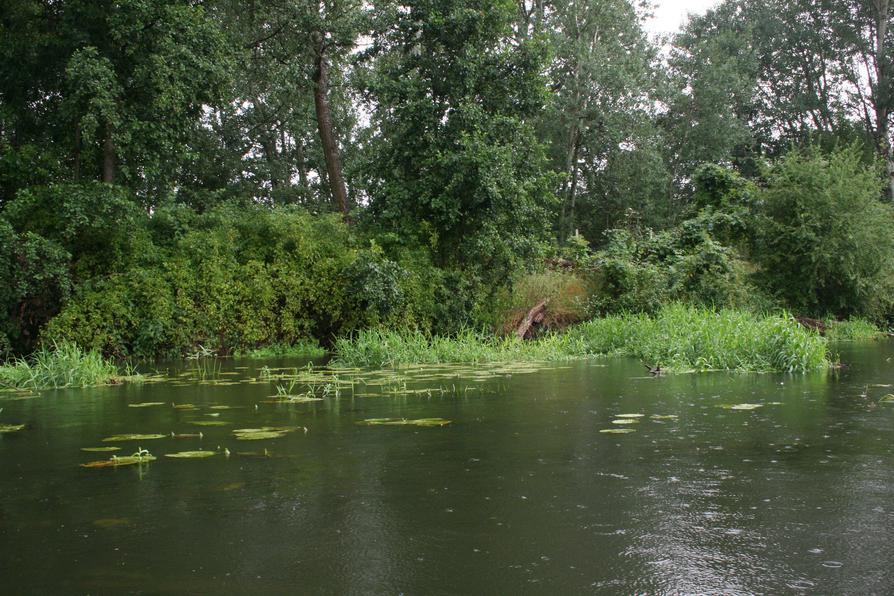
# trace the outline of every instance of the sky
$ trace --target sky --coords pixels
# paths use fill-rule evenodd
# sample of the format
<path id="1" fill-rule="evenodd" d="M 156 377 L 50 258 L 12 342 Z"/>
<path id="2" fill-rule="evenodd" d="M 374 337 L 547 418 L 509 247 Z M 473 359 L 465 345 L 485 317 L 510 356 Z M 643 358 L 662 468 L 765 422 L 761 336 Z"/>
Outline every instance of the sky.
<path id="1" fill-rule="evenodd" d="M 678 31 L 689 13 L 702 14 L 709 8 L 717 4 L 719 0 L 654 0 L 656 7 L 654 11 L 654 17 L 646 23 L 646 29 L 650 34 L 671 33 Z"/>

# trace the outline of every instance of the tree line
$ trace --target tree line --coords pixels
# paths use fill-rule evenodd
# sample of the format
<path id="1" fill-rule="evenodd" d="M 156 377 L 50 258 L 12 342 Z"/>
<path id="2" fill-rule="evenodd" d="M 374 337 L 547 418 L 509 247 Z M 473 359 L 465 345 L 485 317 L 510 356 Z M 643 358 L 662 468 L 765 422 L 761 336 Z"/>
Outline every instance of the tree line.
<path id="1" fill-rule="evenodd" d="M 682 31 L 666 39 L 650 39 L 643 29 L 650 5 L 633 0 L 154 0 L 7 0 L 0 15 L 0 267 L 4 279 L 8 342 L 19 350 L 33 344 L 47 323 L 73 300 L 80 305 L 91 290 L 145 266 L 146 253 L 165 254 L 197 225 L 203 229 L 239 209 L 257 218 L 260 209 L 342 219 L 353 239 L 340 250 L 363 256 L 372 295 L 389 293 L 368 275 L 385 275 L 393 286 L 420 261 L 438 271 L 447 295 L 478 295 L 432 318 L 464 320 L 527 269 L 536 268 L 548 255 L 571 255 L 582 240 L 601 251 L 619 247 L 619 229 L 641 239 L 645 230 L 668 231 L 679 241 L 682 225 L 698 220 L 719 240 L 703 209 L 746 209 L 751 222 L 723 244 L 771 279 L 780 254 L 765 232 L 770 229 L 772 192 L 747 192 L 749 205 L 727 201 L 729 189 L 791 184 L 783 168 L 860 177 L 859 199 L 798 206 L 835 223 L 859 216 L 887 226 L 894 189 L 892 13 L 888 0 L 728 0 L 689 20 Z M 835 299 L 799 300 L 817 290 L 817 272 L 807 286 L 761 286 L 775 303 L 844 315 L 869 311 L 834 307 Z M 878 202 L 856 214 L 842 210 L 869 194 Z M 799 245 L 809 252 L 816 235 L 835 236 L 820 226 Z M 728 173 L 707 175 L 703 164 L 716 164 Z M 864 271 L 854 283 L 876 287 Z M 805 189 L 800 186 L 778 199 L 789 201 Z M 704 186 L 725 179 L 724 192 Z M 596 301 L 606 309 L 611 292 Z M 314 332 L 340 327 L 331 321 Z"/>

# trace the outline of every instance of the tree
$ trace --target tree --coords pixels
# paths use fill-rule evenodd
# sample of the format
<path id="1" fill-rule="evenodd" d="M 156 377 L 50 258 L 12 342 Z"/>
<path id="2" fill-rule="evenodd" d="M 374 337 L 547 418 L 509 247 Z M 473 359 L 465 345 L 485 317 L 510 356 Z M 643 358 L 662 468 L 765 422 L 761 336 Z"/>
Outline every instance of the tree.
<path id="1" fill-rule="evenodd" d="M 548 231 L 551 179 L 545 169 L 544 154 L 531 126 L 545 101 L 545 87 L 541 72 L 546 48 L 536 40 L 516 41 L 512 33 L 515 5 L 509 0 L 491 0 L 485 3 L 470 0 L 422 1 L 377 4 L 377 32 L 362 76 L 372 115 L 365 173 L 370 202 L 369 216 L 376 225 L 399 232 L 431 248 L 439 266 L 463 268 L 465 272 L 503 285 L 520 264 L 532 260 Z"/>

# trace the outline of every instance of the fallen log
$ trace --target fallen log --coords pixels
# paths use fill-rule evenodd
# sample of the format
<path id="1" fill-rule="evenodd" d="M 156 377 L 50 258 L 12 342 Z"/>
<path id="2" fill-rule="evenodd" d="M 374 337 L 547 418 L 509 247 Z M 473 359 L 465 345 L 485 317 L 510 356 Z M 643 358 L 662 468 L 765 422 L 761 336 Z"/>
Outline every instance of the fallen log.
<path id="1" fill-rule="evenodd" d="M 519 340 L 531 339 L 534 326 L 540 324 L 544 320 L 547 301 L 543 300 L 529 311 L 516 330 L 516 334 Z"/>
<path id="2" fill-rule="evenodd" d="M 822 321 L 816 319 L 812 319 L 807 317 L 795 316 L 794 319 L 805 328 L 816 331 L 821 335 L 825 335 L 827 331 L 827 325 Z"/>

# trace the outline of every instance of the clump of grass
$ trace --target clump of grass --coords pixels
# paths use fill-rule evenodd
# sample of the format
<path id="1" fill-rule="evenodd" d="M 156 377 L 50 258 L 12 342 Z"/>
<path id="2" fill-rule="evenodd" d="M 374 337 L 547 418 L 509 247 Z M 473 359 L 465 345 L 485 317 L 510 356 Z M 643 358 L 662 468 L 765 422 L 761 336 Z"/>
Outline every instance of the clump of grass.
<path id="1" fill-rule="evenodd" d="M 525 275 L 515 284 L 508 313 L 503 318 L 502 330 L 504 334 L 513 332 L 531 309 L 542 301 L 547 302 L 541 328 L 554 330 L 561 329 L 585 319 L 588 313 L 589 292 L 584 281 L 574 273 L 553 271 Z"/>
<path id="2" fill-rule="evenodd" d="M 826 340 L 804 329 L 789 315 L 762 317 L 746 312 L 697 308 L 677 304 L 664 307 L 655 316 L 627 314 L 592 320 L 564 333 L 546 335 L 534 341 L 521 341 L 513 337 L 497 338 L 468 330 L 451 337 L 438 337 L 415 331 L 368 330 L 336 342 L 336 365 L 378 367 L 405 364 L 473 363 L 507 361 L 551 361 L 607 355 L 631 356 L 669 370 L 719 370 L 804 372 L 824 368 L 829 365 Z"/>
<path id="3" fill-rule="evenodd" d="M 415 363 L 424 364 L 497 362 L 504 361 L 538 361 L 563 360 L 584 355 L 580 351 L 582 346 L 578 340 L 567 335 L 551 334 L 534 341 L 525 342 L 513 337 L 500 338 L 467 329 L 452 336 L 435 336 L 416 330 L 397 331 L 374 329 L 361 331 L 351 337 L 337 339 L 335 347 L 336 359 L 333 363 L 338 366 L 355 366 L 378 367 Z"/>
<path id="4" fill-rule="evenodd" d="M 249 349 L 234 351 L 234 357 L 254 359 L 281 358 L 285 357 L 304 358 L 319 358 L 325 356 L 328 352 L 315 340 L 310 339 L 306 340 L 302 340 L 292 344 L 274 344 L 266 346 Z"/>
<path id="5" fill-rule="evenodd" d="M 881 330 L 872 323 L 864 319 L 856 318 L 852 318 L 844 321 L 833 321 L 829 322 L 826 330 L 826 337 L 831 341 L 858 341 L 876 339 L 882 336 Z"/>
<path id="6" fill-rule="evenodd" d="M 571 331 L 585 343 L 587 353 L 619 354 L 639 358 L 648 363 L 672 370 L 719 370 L 804 372 L 825 368 L 829 364 L 826 340 L 804 329 L 790 315 L 759 316 L 751 313 L 726 309 L 717 311 L 674 304 L 663 308 L 653 317 L 642 315 L 623 315 L 590 321 Z"/>
<path id="7" fill-rule="evenodd" d="M 108 384 L 119 380 L 117 367 L 96 351 L 84 351 L 74 343 L 64 341 L 41 348 L 27 358 L 17 358 L 0 367 L 0 385 L 18 388 L 38 389 L 91 386 Z"/>

